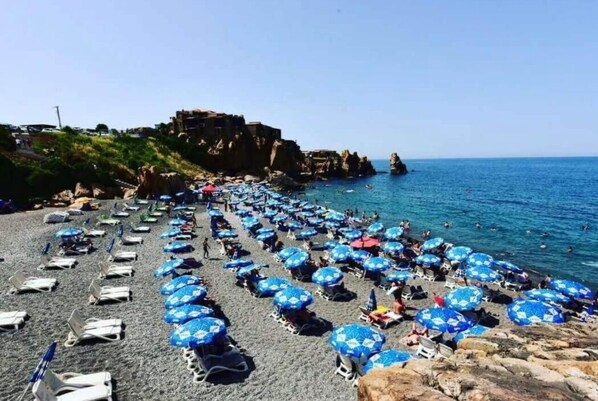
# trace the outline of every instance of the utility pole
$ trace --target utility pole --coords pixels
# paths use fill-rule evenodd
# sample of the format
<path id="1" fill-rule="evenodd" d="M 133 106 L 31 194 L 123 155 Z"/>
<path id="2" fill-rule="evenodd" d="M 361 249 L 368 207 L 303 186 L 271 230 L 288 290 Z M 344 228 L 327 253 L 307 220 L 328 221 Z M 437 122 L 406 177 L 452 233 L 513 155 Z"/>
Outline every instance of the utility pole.
<path id="1" fill-rule="evenodd" d="M 62 129 L 61 119 L 59 110 L 59 106 L 54 106 L 54 107 L 56 110 L 57 115 L 58 119 L 59 129 Z"/>

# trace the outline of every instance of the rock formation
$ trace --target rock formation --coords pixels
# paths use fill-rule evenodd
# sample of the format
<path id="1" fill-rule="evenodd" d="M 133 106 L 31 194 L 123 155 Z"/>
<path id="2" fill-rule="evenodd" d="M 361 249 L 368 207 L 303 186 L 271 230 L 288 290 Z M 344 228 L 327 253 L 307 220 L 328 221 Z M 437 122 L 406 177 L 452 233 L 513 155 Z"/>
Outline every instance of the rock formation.
<path id="1" fill-rule="evenodd" d="M 401 175 L 407 174 L 407 167 L 401 160 L 397 153 L 392 153 L 390 156 L 390 174 Z"/>
<path id="2" fill-rule="evenodd" d="M 306 160 L 304 172 L 311 174 L 311 178 L 326 177 L 336 177 L 340 178 L 345 177 L 368 176 L 376 174 L 375 170 L 367 157 L 359 157 L 356 152 L 352 153 L 347 150 L 343 150 L 340 154 L 335 151 L 329 150 L 316 150 L 318 151 L 305 152 Z"/>
<path id="3" fill-rule="evenodd" d="M 139 169 L 137 178 L 139 184 L 137 190 L 137 195 L 141 197 L 152 196 L 162 194 L 173 194 L 184 191 L 186 188 L 185 182 L 181 176 L 177 173 L 160 173 L 156 166 L 144 166 Z"/>
<path id="4" fill-rule="evenodd" d="M 401 367 L 373 370 L 359 380 L 358 401 L 389 401 L 426 400 L 449 401 L 454 400 L 481 401 L 598 400 L 598 336 L 596 326 L 568 323 L 560 326 L 548 325 L 489 330 L 480 338 L 467 338 L 459 342 L 457 351 L 449 359 L 435 360 L 413 359 Z"/>

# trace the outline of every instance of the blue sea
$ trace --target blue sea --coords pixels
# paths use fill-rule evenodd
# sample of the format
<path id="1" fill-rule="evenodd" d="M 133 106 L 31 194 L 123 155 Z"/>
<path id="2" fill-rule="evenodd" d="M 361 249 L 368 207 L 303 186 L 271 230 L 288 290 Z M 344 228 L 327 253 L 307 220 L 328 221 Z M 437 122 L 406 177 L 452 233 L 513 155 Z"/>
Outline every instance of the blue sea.
<path id="1" fill-rule="evenodd" d="M 340 211 L 358 208 L 360 217 L 363 210 L 370 214 L 377 211 L 386 227 L 394 226 L 404 219 L 411 220 L 411 235 L 419 238 L 425 229 L 430 229 L 433 236 L 439 236 L 456 245 L 467 245 L 478 251 L 488 253 L 499 259 L 511 261 L 526 269 L 540 273 L 582 281 L 594 288 L 598 288 L 598 158 L 534 158 L 411 160 L 405 161 L 410 172 L 404 176 L 381 174 L 372 177 L 317 182 L 304 192 L 307 197 Z M 377 171 L 389 171 L 388 160 L 373 161 Z M 592 227 L 588 232 L 581 229 L 586 223 Z M 444 228 L 444 221 L 450 222 L 451 228 Z M 573 252 L 567 253 L 568 246 L 573 246 Z M 475 228 L 478 221 L 483 228 Z M 546 245 L 545 249 L 539 248 L 542 243 Z M 367 189 L 368 184 L 374 188 Z"/>

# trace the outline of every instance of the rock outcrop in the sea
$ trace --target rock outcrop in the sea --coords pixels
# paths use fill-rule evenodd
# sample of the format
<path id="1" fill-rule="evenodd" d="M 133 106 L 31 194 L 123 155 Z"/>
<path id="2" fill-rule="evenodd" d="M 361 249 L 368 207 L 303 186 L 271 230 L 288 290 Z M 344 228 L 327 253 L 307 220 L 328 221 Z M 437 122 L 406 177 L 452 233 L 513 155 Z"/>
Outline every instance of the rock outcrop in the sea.
<path id="1" fill-rule="evenodd" d="M 172 172 L 168 173 L 161 173 L 156 166 L 144 166 L 139 169 L 137 178 L 138 182 L 137 195 L 141 197 L 152 196 L 156 194 L 172 194 L 186 190 L 185 180 L 177 173 Z"/>
<path id="2" fill-rule="evenodd" d="M 452 401 L 457 400 L 478 401 L 598 400 L 598 334 L 596 325 L 567 324 L 558 326 L 544 325 L 490 330 L 480 338 L 466 338 L 459 342 L 457 352 L 448 359 L 435 360 L 413 359 L 401 367 L 373 370 L 359 380 L 358 401 L 419 401 L 423 400 Z"/>
<path id="3" fill-rule="evenodd" d="M 339 178 L 376 175 L 376 172 L 371 163 L 366 157 L 361 157 L 355 152 L 351 153 L 349 150 L 343 150 L 340 154 L 335 151 L 329 150 L 317 150 L 315 151 L 305 152 L 306 163 L 305 173 L 311 174 L 312 178 L 325 177 L 337 177 Z"/>
<path id="4" fill-rule="evenodd" d="M 398 175 L 402 175 L 407 174 L 408 170 L 407 171 L 407 166 L 403 163 L 397 153 L 392 153 L 390 156 L 390 174 Z"/>

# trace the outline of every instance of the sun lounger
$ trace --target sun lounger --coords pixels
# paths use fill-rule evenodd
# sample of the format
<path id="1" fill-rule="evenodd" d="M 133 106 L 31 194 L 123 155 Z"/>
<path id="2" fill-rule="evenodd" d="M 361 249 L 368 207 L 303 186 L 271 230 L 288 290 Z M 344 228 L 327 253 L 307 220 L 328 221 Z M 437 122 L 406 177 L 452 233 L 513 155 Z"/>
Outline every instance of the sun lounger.
<path id="1" fill-rule="evenodd" d="M 42 401 L 99 401 L 103 400 L 112 401 L 112 391 L 105 385 L 97 385 L 75 390 L 56 397 L 52 392 L 52 391 L 43 380 L 38 380 L 33 386 L 32 392 L 37 400 Z"/>
<path id="2" fill-rule="evenodd" d="M 425 274 L 425 270 L 424 268 L 420 266 L 416 266 L 415 271 L 415 276 L 422 278 L 424 278 Z"/>
<path id="3" fill-rule="evenodd" d="M 92 281 L 89 288 L 91 293 L 89 300 L 89 304 L 96 305 L 102 302 L 107 301 L 111 301 L 122 302 L 131 300 L 131 293 L 130 288 L 125 286 L 120 287 L 104 286 L 100 286 L 96 281 Z"/>
<path id="4" fill-rule="evenodd" d="M 157 223 L 158 221 L 158 219 L 154 217 L 150 217 L 146 215 L 141 215 L 140 217 L 140 221 L 141 223 L 150 224 Z"/>
<path id="5" fill-rule="evenodd" d="M 289 229 L 289 231 L 287 233 L 287 238 L 294 240 L 298 239 L 296 237 L 296 236 L 293 231 Z"/>
<path id="6" fill-rule="evenodd" d="M 122 319 L 99 319 L 94 317 L 86 319 L 83 319 L 76 310 L 73 310 L 69 319 L 69 321 L 72 321 L 73 323 L 83 327 L 87 330 L 88 329 L 94 329 L 104 327 L 108 327 L 115 326 L 119 327 L 123 325 Z"/>
<path id="7" fill-rule="evenodd" d="M 419 342 L 418 348 L 416 354 L 425 358 L 430 359 L 434 358 L 437 352 L 437 345 L 435 342 L 428 338 L 420 336 L 418 340 Z"/>
<path id="8" fill-rule="evenodd" d="M 21 318 L 25 319 L 28 315 L 26 311 L 0 311 L 0 318 L 12 318 L 16 317 L 17 318 Z"/>
<path id="9" fill-rule="evenodd" d="M 97 225 L 108 225 L 115 226 L 121 223 L 121 222 L 119 219 L 113 218 L 106 216 L 99 216 L 98 219 Z"/>
<path id="10" fill-rule="evenodd" d="M 435 270 L 431 269 L 425 269 L 423 279 L 429 281 L 433 282 L 437 280 L 439 277 Z"/>
<path id="11" fill-rule="evenodd" d="M 15 294 L 21 292 L 28 291 L 47 292 L 51 292 L 57 283 L 57 280 L 54 278 L 49 278 L 27 277 L 21 272 L 17 272 L 9 278 L 9 282 L 12 287 L 8 292 L 8 294 Z"/>
<path id="12" fill-rule="evenodd" d="M 135 212 L 140 210 L 140 207 L 138 206 L 133 206 L 126 203 L 123 203 L 123 210 L 126 211 L 133 211 Z"/>
<path id="13" fill-rule="evenodd" d="M 122 277 L 131 277 L 134 271 L 133 267 L 129 265 L 113 265 L 107 262 L 101 262 L 100 265 L 100 269 L 99 278 L 101 279 L 105 278 Z"/>
<path id="14" fill-rule="evenodd" d="M 43 380 L 54 395 L 94 386 L 106 386 L 111 392 L 112 388 L 111 376 L 109 372 L 100 372 L 88 374 L 82 374 L 69 372 L 58 374 L 48 369 L 45 373 Z"/>
<path id="15" fill-rule="evenodd" d="M 39 266 L 38 265 L 38 270 L 44 270 L 53 268 L 64 269 L 73 269 L 78 262 L 75 258 L 57 257 L 50 257 L 47 255 L 41 255 L 41 262 Z"/>
<path id="16" fill-rule="evenodd" d="M 246 372 L 249 368 L 242 353 L 238 352 L 228 352 L 217 358 L 205 358 L 197 357 L 197 366 L 193 373 L 194 375 L 194 382 L 198 383 L 203 382 L 212 374 L 226 371 L 235 372 Z"/>
<path id="17" fill-rule="evenodd" d="M 292 321 L 286 320 L 285 328 L 293 334 L 298 335 L 302 332 L 310 329 L 317 328 L 325 326 L 325 322 L 321 319 L 312 315 L 308 320 L 302 321 Z"/>
<path id="18" fill-rule="evenodd" d="M 124 245 L 132 245 L 143 244 L 143 238 L 141 237 L 140 237 L 125 236 L 121 237 L 121 244 Z"/>
<path id="19" fill-rule="evenodd" d="M 348 299 L 352 297 L 352 293 L 345 289 L 344 285 L 336 285 L 332 286 L 325 286 L 316 291 L 317 295 L 318 294 L 324 299 L 329 301 L 333 301 L 337 299 Z"/>
<path id="20" fill-rule="evenodd" d="M 401 322 L 404 318 L 403 315 L 395 313 L 389 310 L 383 313 L 375 314 L 376 315 L 370 314 L 368 317 L 370 324 L 381 329 L 386 329 L 392 324 Z"/>
<path id="21" fill-rule="evenodd" d="M 405 300 L 410 300 L 416 298 L 424 298 L 427 294 L 427 292 L 422 289 L 421 286 L 415 287 L 405 286 L 403 289 L 402 294 L 402 298 Z"/>
<path id="22" fill-rule="evenodd" d="M 0 313 L 0 332 L 13 331 L 18 330 L 20 325 L 24 323 L 25 317 L 15 315 L 11 316 L 3 316 Z"/>
<path id="23" fill-rule="evenodd" d="M 128 262 L 137 260 L 138 256 L 136 252 L 134 251 L 113 251 L 109 254 L 108 261 L 121 262 Z"/>
<path id="24" fill-rule="evenodd" d="M 437 344 L 437 351 L 436 358 L 449 358 L 454 355 L 454 353 L 453 349 L 446 345 L 442 343 L 438 343 L 440 344 Z"/>
<path id="25" fill-rule="evenodd" d="M 151 230 L 151 228 L 147 226 L 138 226 L 132 223 L 131 224 L 131 231 L 135 233 L 149 233 Z"/>
<path id="26" fill-rule="evenodd" d="M 104 326 L 91 328 L 87 328 L 86 325 L 77 322 L 71 318 L 67 322 L 70 329 L 66 340 L 64 344 L 65 347 L 71 347 L 85 340 L 98 339 L 104 340 L 109 342 L 113 342 L 121 339 L 122 331 L 122 325 L 116 326 Z"/>
<path id="27" fill-rule="evenodd" d="M 150 218 L 154 218 L 161 217 L 163 216 L 163 212 L 158 210 L 160 210 L 160 208 L 157 208 L 158 211 L 153 211 L 148 213 L 148 215 Z"/>
<path id="28" fill-rule="evenodd" d="M 335 373 L 343 377 L 347 381 L 351 381 L 355 379 L 356 373 L 355 364 L 350 358 L 346 356 L 341 354 L 337 354 L 336 363 L 337 369 L 336 367 Z"/>
<path id="29" fill-rule="evenodd" d="M 94 229 L 90 230 L 84 229 L 83 230 L 84 237 L 89 238 L 103 237 L 106 235 L 106 231 L 104 230 L 100 230 Z"/>
<path id="30" fill-rule="evenodd" d="M 61 248 L 58 252 L 58 256 L 75 255 L 85 255 L 90 253 L 93 249 L 93 245 L 90 243 L 76 243 L 69 247 Z"/>
<path id="31" fill-rule="evenodd" d="M 131 215 L 127 212 L 123 211 L 112 210 L 110 216 L 114 218 L 127 218 Z"/>
<path id="32" fill-rule="evenodd" d="M 146 200 L 135 198 L 134 201 L 135 204 L 142 205 L 148 205 L 150 201 Z"/>
<path id="33" fill-rule="evenodd" d="M 445 276 L 445 282 L 444 287 L 451 289 L 455 289 L 462 286 L 456 281 L 456 280 L 454 277 L 450 276 Z"/>

